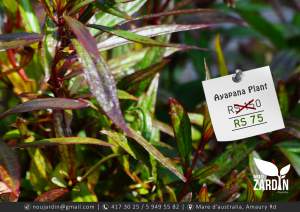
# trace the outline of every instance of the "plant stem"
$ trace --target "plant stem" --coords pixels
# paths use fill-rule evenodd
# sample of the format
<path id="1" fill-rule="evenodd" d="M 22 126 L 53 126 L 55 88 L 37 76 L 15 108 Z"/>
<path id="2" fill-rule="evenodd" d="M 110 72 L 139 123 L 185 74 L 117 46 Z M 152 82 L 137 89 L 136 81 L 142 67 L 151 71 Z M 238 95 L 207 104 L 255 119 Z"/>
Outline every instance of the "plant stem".
<path id="1" fill-rule="evenodd" d="M 85 179 L 92 173 L 96 170 L 97 170 L 98 166 L 99 166 L 103 163 L 112 158 L 119 156 L 119 154 L 111 154 L 105 157 L 100 160 L 94 165 L 81 177 L 77 177 L 77 179 L 80 183 L 81 182 Z"/>
<path id="2" fill-rule="evenodd" d="M 26 74 L 24 69 L 23 68 L 19 68 L 16 61 L 15 56 L 15 54 L 13 50 L 12 49 L 8 49 L 10 50 L 7 50 L 7 57 L 9 61 L 13 67 L 13 68 L 17 69 L 18 73 L 20 76 L 24 81 L 28 81 L 29 79 Z"/>
<path id="3" fill-rule="evenodd" d="M 187 170 L 185 174 L 183 175 L 185 176 L 187 180 L 184 185 L 183 188 L 180 193 L 179 196 L 178 200 L 181 201 L 184 196 L 188 193 L 188 189 L 190 184 L 192 180 L 192 176 L 193 170 L 195 167 L 197 161 L 199 157 L 203 151 L 206 144 L 208 143 L 209 139 L 205 139 L 207 138 L 203 136 L 200 141 L 198 145 L 197 149 L 194 155 L 191 166 Z"/>

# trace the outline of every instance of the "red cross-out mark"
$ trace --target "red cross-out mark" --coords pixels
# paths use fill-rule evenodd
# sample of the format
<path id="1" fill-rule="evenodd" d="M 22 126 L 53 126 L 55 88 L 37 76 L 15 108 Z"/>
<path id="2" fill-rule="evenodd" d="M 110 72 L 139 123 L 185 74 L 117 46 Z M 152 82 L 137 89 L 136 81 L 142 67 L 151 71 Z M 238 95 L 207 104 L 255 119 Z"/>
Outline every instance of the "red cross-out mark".
<path id="1" fill-rule="evenodd" d="M 233 105 L 239 107 L 239 109 L 236 113 L 236 114 L 240 113 L 243 109 L 251 109 L 256 110 L 256 108 L 251 106 L 248 106 L 255 100 L 254 99 L 250 100 L 247 104 L 246 102 L 244 105 L 236 104 Z"/>

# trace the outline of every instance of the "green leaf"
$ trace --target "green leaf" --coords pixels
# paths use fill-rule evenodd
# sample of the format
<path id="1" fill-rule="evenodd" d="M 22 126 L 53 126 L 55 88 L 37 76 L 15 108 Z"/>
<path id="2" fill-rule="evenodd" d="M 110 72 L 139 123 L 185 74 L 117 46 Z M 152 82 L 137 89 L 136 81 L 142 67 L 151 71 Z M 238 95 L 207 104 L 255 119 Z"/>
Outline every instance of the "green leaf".
<path id="1" fill-rule="evenodd" d="M 198 170 L 195 170 L 192 176 L 193 176 L 193 180 L 199 180 L 200 183 L 205 181 L 205 179 L 209 176 L 210 176 L 215 173 L 219 169 L 218 165 L 214 164 L 210 165 L 206 165 L 202 167 L 197 169 Z"/>
<path id="2" fill-rule="evenodd" d="M 94 165 L 82 176 L 78 176 L 77 179 L 80 183 L 81 182 L 86 179 L 94 173 L 95 173 L 96 170 L 98 170 L 100 165 L 109 160 L 115 157 L 119 156 L 119 154 L 112 154 L 108 155 L 104 157 L 100 160 Z"/>
<path id="3" fill-rule="evenodd" d="M 121 18 L 101 11 L 98 13 L 93 17 L 95 20 L 93 24 L 100 24 L 105 26 L 112 27 L 121 22 L 127 19 Z M 145 4 L 147 0 L 134 0 L 134 1 L 124 4 L 118 4 L 117 7 L 120 11 L 122 11 L 130 16 L 135 13 Z M 92 29 L 91 31 L 94 36 L 95 32 L 94 29 L 93 31 Z"/>
<path id="4" fill-rule="evenodd" d="M 145 137 L 150 143 L 154 145 L 156 143 L 160 140 L 159 135 L 159 130 L 153 127 L 152 119 L 153 121 L 155 114 L 155 108 L 157 99 L 157 95 L 159 83 L 160 76 L 161 75 L 157 74 L 155 76 L 150 83 L 150 84 L 147 91 L 141 96 L 138 103 L 138 107 L 142 110 L 145 115 L 140 119 L 142 120 L 144 124 L 143 123 L 142 129 L 138 129 L 142 132 L 143 137 Z M 157 182 L 157 162 L 152 155 L 150 157 L 151 171 L 153 179 Z"/>
<path id="5" fill-rule="evenodd" d="M 43 98 L 41 99 L 35 99 L 18 105 L 13 108 L 8 110 L 0 115 L 0 119 L 12 114 L 28 112 L 37 110 L 48 109 L 61 109 L 61 110 L 65 109 L 69 109 L 71 110 L 89 107 L 89 103 L 83 100 L 79 100 L 62 98 Z"/>
<path id="6" fill-rule="evenodd" d="M 35 191 L 39 192 L 43 192 L 50 188 L 48 187 L 51 185 L 50 176 L 52 172 L 52 166 L 49 160 L 40 149 L 30 149 L 29 147 L 28 151 L 31 158 L 31 160 L 29 172 L 29 178 L 30 182 L 33 186 Z"/>
<path id="7" fill-rule="evenodd" d="M 289 111 L 289 99 L 288 92 L 287 92 L 285 84 L 283 82 L 279 82 L 278 85 L 278 98 L 280 106 L 280 109 L 284 118 L 285 117 L 288 115 Z"/>
<path id="8" fill-rule="evenodd" d="M 103 12 L 111 14 L 111 15 L 119 17 L 123 19 L 131 19 L 130 14 L 129 16 L 126 12 L 122 11 L 117 7 L 115 7 L 114 3 L 108 2 L 110 1 L 102 0 L 96 0 L 96 7 L 97 7 L 103 11 Z"/>
<path id="9" fill-rule="evenodd" d="M 138 99 L 138 98 L 123 90 L 119 90 L 118 88 L 117 92 L 118 98 L 124 100 L 130 100 L 137 101 Z"/>
<path id="10" fill-rule="evenodd" d="M 77 1 L 69 12 L 68 14 L 71 15 L 75 14 L 79 9 L 89 4 L 94 2 L 96 0 L 79 0 L 81 1 Z"/>
<path id="11" fill-rule="evenodd" d="M 67 188 L 68 186 L 67 180 L 68 180 L 70 176 L 69 176 L 68 172 L 69 168 L 66 160 L 61 160 L 55 167 L 54 171 L 52 171 L 51 176 L 51 182 L 57 186 L 63 188 Z"/>
<path id="12" fill-rule="evenodd" d="M 153 47 L 148 49 L 148 50 L 144 56 L 145 57 L 134 66 L 137 70 L 142 70 L 150 67 L 161 62 L 162 59 L 165 54 L 166 50 L 166 48 L 156 46 L 158 47 Z M 169 42 L 170 40 L 170 35 L 165 35 L 155 38 L 158 40 L 162 42 Z M 147 81 L 140 85 L 140 87 L 144 84 L 144 86 L 147 86 Z M 139 91 L 143 92 L 145 88 L 140 88 L 139 87 Z"/>
<path id="13" fill-rule="evenodd" d="M 256 165 L 254 160 L 255 158 L 260 159 L 261 159 L 260 155 L 255 151 L 254 151 L 250 153 L 249 156 L 249 167 L 252 174 L 253 175 L 261 175 L 261 173 L 258 169 Z"/>
<path id="14" fill-rule="evenodd" d="M 192 148 L 191 127 L 190 120 L 189 118 L 186 111 L 184 109 L 176 100 L 171 98 L 169 101 L 170 107 L 170 114 L 172 122 L 174 132 L 177 144 L 177 148 L 179 152 L 181 159 L 182 163 L 186 169 L 189 164 L 192 152 Z"/>
<path id="15" fill-rule="evenodd" d="M 249 167 L 252 175 L 261 175 L 261 173 L 258 169 L 254 161 L 254 158 L 261 159 L 260 155 L 255 151 L 254 151 L 249 154 Z M 253 195 L 250 193 L 254 192 L 255 197 L 254 198 L 258 200 L 261 200 L 263 196 L 264 191 L 262 190 L 257 190 L 253 191 L 253 187 L 252 186 L 252 192 L 250 187 L 249 189 L 249 182 L 247 182 L 247 190 L 246 188 L 247 194 L 247 198 L 249 198 Z M 262 176 L 264 176 L 263 174 Z M 265 177 L 266 179 L 266 176 Z"/>
<path id="16" fill-rule="evenodd" d="M 186 182 L 186 178 L 181 174 L 173 164 L 170 159 L 167 158 L 159 151 L 152 145 L 140 135 L 132 129 L 129 130 L 131 130 L 131 134 L 130 137 L 131 137 L 138 143 L 158 161 L 164 166 L 172 172 L 177 176 L 184 182 Z"/>
<path id="17" fill-rule="evenodd" d="M 136 65 L 145 58 L 145 56 L 152 47 L 147 47 L 140 50 L 134 51 L 129 52 L 128 54 L 119 56 L 112 59 L 108 61 L 108 64 L 116 80 L 119 81 L 125 77 L 130 75 L 136 72 L 141 71 Z M 163 57 L 167 57 L 180 50 L 178 49 L 167 47 L 164 52 Z M 142 72 L 139 73 L 142 74 Z"/>
<path id="18" fill-rule="evenodd" d="M 142 108 L 147 112 L 148 112 L 152 120 L 154 117 L 155 109 L 157 98 L 158 89 L 159 83 L 160 75 L 157 73 L 152 80 L 148 89 L 146 93 L 142 96 L 140 98 L 138 105 Z"/>
<path id="19" fill-rule="evenodd" d="M 188 113 L 189 118 L 191 123 L 199 126 L 202 127 L 204 122 L 204 116 L 202 114 L 194 113 Z"/>
<path id="20" fill-rule="evenodd" d="M 245 177 L 246 183 L 246 201 L 249 202 L 253 202 L 257 201 L 256 196 L 256 191 L 254 190 L 254 186 L 250 179 L 247 177 Z"/>
<path id="21" fill-rule="evenodd" d="M 113 146 L 112 145 L 104 141 L 102 141 L 98 139 L 86 137 L 62 137 L 58 138 L 49 138 L 32 142 L 19 144 L 18 146 L 21 147 L 38 147 L 43 146 L 62 145 L 83 144 L 96 145 L 109 147 Z"/>
<path id="22" fill-rule="evenodd" d="M 246 7 L 242 6 L 237 6 L 237 11 L 252 28 L 268 38 L 276 47 L 281 48 L 287 45 L 286 44 L 283 34 L 276 26 L 265 19 L 259 12 L 250 10 Z"/>
<path id="23" fill-rule="evenodd" d="M 84 182 L 80 183 L 79 183 L 75 186 L 73 188 L 71 192 L 72 201 L 75 202 L 98 202 L 98 199 L 96 195 L 89 189 L 87 184 Z"/>
<path id="24" fill-rule="evenodd" d="M 16 13 L 18 4 L 17 4 L 18 2 L 17 1 L 7 0 L 2 0 L 0 3 L 0 8 L 3 4 L 3 7 L 9 11 L 10 13 L 14 14 Z"/>
<path id="25" fill-rule="evenodd" d="M 38 42 L 42 39 L 42 35 L 41 34 L 33 33 L 22 32 L 18 32 L 16 33 L 4 34 L 0 34 L 0 51 L 3 50 L 15 48 L 19 48 L 21 46 L 25 46 Z"/>
<path id="26" fill-rule="evenodd" d="M 162 132 L 163 132 L 168 135 L 172 137 L 174 137 L 175 136 L 173 130 L 171 126 L 158 120 L 153 120 L 153 126 L 158 129 Z"/>
<path id="27" fill-rule="evenodd" d="M 40 60 L 44 70 L 44 82 L 46 82 L 50 79 L 51 67 L 52 62 L 55 55 L 55 46 L 56 48 L 58 42 L 57 39 L 57 34 L 56 32 L 57 28 L 56 28 L 54 23 L 49 19 L 51 18 L 46 18 L 45 24 L 44 28 L 45 34 L 42 44 L 42 48 L 40 49 L 39 60 Z"/>
<path id="28" fill-rule="evenodd" d="M 165 190 L 166 188 L 166 192 L 169 194 L 170 198 L 169 196 L 169 202 L 177 202 L 177 199 L 176 194 L 174 190 L 175 189 L 173 189 L 167 185 L 166 184 Z"/>
<path id="29" fill-rule="evenodd" d="M 217 53 L 218 65 L 220 76 L 225 76 L 229 74 L 229 71 L 228 71 L 224 56 L 221 45 L 221 40 L 220 35 L 219 33 L 216 37 L 215 41 L 215 45 L 216 53 Z"/>
<path id="30" fill-rule="evenodd" d="M 279 149 L 288 159 L 291 163 L 296 172 L 297 172 L 298 176 L 300 176 L 300 145 L 299 140 L 293 140 L 291 141 L 283 142 L 276 145 Z"/>
<path id="31" fill-rule="evenodd" d="M 252 152 L 260 142 L 261 141 L 253 140 L 247 140 L 234 145 L 227 146 L 227 149 L 219 156 L 213 160 L 210 164 L 214 164 L 218 166 L 219 167 L 218 171 L 215 172 L 215 175 L 220 178 L 226 175 L 241 162 L 248 156 L 248 154 Z"/>
<path id="32" fill-rule="evenodd" d="M 31 4 L 32 1 L 28 0 L 20 0 L 19 3 L 19 8 L 24 22 L 24 26 L 25 26 L 27 32 L 34 32 L 39 33 L 41 32 L 40 28 L 40 24 L 36 16 Z"/>
<path id="33" fill-rule="evenodd" d="M 111 28 L 99 25 L 89 25 L 89 26 L 112 34 L 115 35 L 105 40 L 98 43 L 97 46 L 100 51 L 108 50 L 123 45 L 134 42 L 145 44 L 147 45 L 160 46 L 166 47 L 167 46 L 177 48 L 181 48 L 185 49 L 190 48 L 195 48 L 195 47 L 183 45 L 179 45 L 169 44 L 149 38 L 152 37 L 169 34 L 176 32 L 207 28 L 209 25 L 202 24 L 188 25 L 181 25 L 174 24 L 170 25 L 148 26 L 139 28 L 129 31 Z"/>
<path id="34" fill-rule="evenodd" d="M 125 136 L 117 132 L 115 132 L 107 130 L 102 130 L 101 132 L 109 137 L 109 142 L 111 143 L 115 146 L 119 146 L 123 149 L 134 158 L 136 159 L 139 158 L 138 154 L 140 153 L 132 146 L 130 144 Z"/>

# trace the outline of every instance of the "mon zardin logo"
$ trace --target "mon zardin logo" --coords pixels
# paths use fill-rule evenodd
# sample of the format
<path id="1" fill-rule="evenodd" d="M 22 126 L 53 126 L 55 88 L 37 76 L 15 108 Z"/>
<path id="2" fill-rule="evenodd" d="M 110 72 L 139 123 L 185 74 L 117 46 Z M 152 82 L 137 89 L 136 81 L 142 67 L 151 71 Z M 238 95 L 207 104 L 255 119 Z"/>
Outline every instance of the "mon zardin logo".
<path id="1" fill-rule="evenodd" d="M 288 179 L 285 178 L 287 173 L 290 169 L 290 164 L 285 166 L 279 170 L 278 170 L 277 166 L 270 162 L 262 160 L 255 158 L 254 161 L 257 168 L 260 172 L 262 174 L 258 175 L 253 175 L 255 183 L 254 188 L 254 190 L 261 190 L 282 191 L 288 191 L 289 187 L 289 183 Z M 266 178 L 269 176 L 271 178 Z"/>

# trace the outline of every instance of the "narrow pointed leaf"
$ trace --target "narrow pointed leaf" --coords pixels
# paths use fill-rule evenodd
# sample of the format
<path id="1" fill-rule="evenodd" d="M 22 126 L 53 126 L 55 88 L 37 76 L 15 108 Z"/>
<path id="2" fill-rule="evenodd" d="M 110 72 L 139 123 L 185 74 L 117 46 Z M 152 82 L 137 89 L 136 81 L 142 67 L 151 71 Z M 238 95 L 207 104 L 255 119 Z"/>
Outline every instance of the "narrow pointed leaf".
<path id="1" fill-rule="evenodd" d="M 277 145 L 277 146 L 279 149 L 285 156 L 288 159 L 298 175 L 299 177 L 300 175 L 300 145 L 299 140 L 292 140 L 290 141 L 282 142 L 278 144 Z"/>
<path id="2" fill-rule="evenodd" d="M 190 120 L 186 112 L 182 106 L 174 99 L 170 99 L 169 101 L 170 107 L 170 114 L 172 122 L 174 132 L 177 144 L 177 146 L 183 165 L 188 165 L 192 151 L 191 127 Z"/>
<path id="3" fill-rule="evenodd" d="M 215 48 L 217 56 L 218 61 L 218 65 L 220 76 L 225 76 L 229 74 L 225 60 L 221 45 L 221 39 L 219 34 L 218 34 L 215 40 Z"/>
<path id="4" fill-rule="evenodd" d="M 95 60 L 93 60 L 85 48 L 81 46 L 77 40 L 73 39 L 72 42 L 79 56 L 80 61 L 83 65 L 84 69 L 84 76 L 89 86 L 91 92 L 103 110 L 113 122 L 123 130 L 128 133 L 128 128 L 123 117 L 119 104 L 115 82 L 112 75 L 108 69 L 108 67 L 104 61 L 100 56 Z"/>
<path id="5" fill-rule="evenodd" d="M 62 109 L 60 110 L 69 109 L 71 110 L 89 107 L 89 103 L 85 102 L 84 100 L 80 100 L 63 98 L 43 98 L 39 99 L 35 99 L 18 105 L 13 108 L 8 110 L 0 115 L 0 119 L 1 119 L 8 115 L 21 113 L 39 110 L 46 109 Z"/>
<path id="6" fill-rule="evenodd" d="M 29 0 L 20 0 L 19 3 L 19 7 L 20 11 L 24 24 L 26 31 L 40 33 L 40 24 L 38 18 L 37 18 L 34 10 L 33 9 L 32 4 L 33 2 Z"/>
<path id="7" fill-rule="evenodd" d="M 18 32 L 16 33 L 4 34 L 0 34 L 0 51 L 3 50 L 14 48 L 19 48 L 17 47 L 29 45 L 33 43 L 38 42 L 42 39 L 42 35 L 37 33 L 30 33 L 22 32 Z"/>
<path id="8" fill-rule="evenodd" d="M 207 165 L 198 169 L 194 171 L 193 175 L 193 179 L 196 180 L 200 180 L 200 182 L 206 180 L 204 179 L 211 175 L 215 173 L 219 169 L 218 165 L 213 164 L 211 165 Z"/>
<path id="9" fill-rule="evenodd" d="M 146 93 L 140 97 L 140 99 L 138 105 L 151 116 L 151 129 L 152 127 L 152 119 L 154 118 L 156 102 L 157 102 L 157 96 L 159 84 L 160 75 L 161 74 L 157 73 L 152 80 Z"/>
<path id="10" fill-rule="evenodd" d="M 92 25 L 94 24 L 88 26 L 90 27 L 104 31 L 112 34 L 130 41 L 143 44 L 146 45 L 157 46 L 166 47 L 170 47 L 182 49 L 190 49 L 195 48 L 193 49 L 198 49 L 198 47 L 185 45 L 179 44 L 174 44 L 161 42 L 157 40 L 152 39 L 146 36 L 140 35 L 136 33 L 129 31 L 119 29 L 115 29 L 99 25 Z"/>
<path id="11" fill-rule="evenodd" d="M 82 47 L 78 41 L 72 38 L 72 42 L 79 56 L 81 62 L 85 68 L 84 75 L 89 85 L 91 91 L 96 98 L 101 107 L 117 126 L 119 126 L 127 135 L 131 137 L 135 140 L 142 146 L 156 159 L 175 174 L 181 179 L 185 181 L 184 177 L 169 160 L 163 156 L 160 152 L 149 143 L 141 136 L 137 134 L 134 130 L 130 130 L 127 126 L 121 112 L 117 96 L 117 90 L 115 85 L 114 80 L 106 64 L 100 56 L 92 58 L 84 47 Z M 82 28 L 81 31 L 84 31 L 85 27 L 81 24 L 76 25 Z M 81 33 L 77 34 L 74 32 L 77 37 L 82 35 Z"/>
<path id="12" fill-rule="evenodd" d="M 121 24 L 127 23 L 132 21 L 145 20 L 154 19 L 159 17 L 174 16 L 185 15 L 187 15 L 192 19 L 187 21 L 189 23 L 193 23 L 198 22 L 206 24 L 219 23 L 232 23 L 241 25 L 245 25 L 244 21 L 239 18 L 235 17 L 236 16 L 229 15 L 223 12 L 220 12 L 214 9 L 200 8 L 193 8 L 191 9 L 175 10 L 160 12 L 162 13 L 157 13 L 146 15 L 140 16 L 128 21 L 125 21 Z M 198 15 L 198 17 L 192 16 L 192 14 L 197 15 Z"/>
<path id="13" fill-rule="evenodd" d="M 205 80 L 207 80 L 211 79 L 211 72 L 208 66 L 205 58 L 204 59 L 205 76 Z"/>
<path id="14" fill-rule="evenodd" d="M 253 188 L 254 188 L 254 186 L 251 181 L 247 176 L 246 179 L 245 178 L 247 184 L 246 191 L 246 201 L 248 202 L 252 202 L 256 201 L 256 196 L 255 192 Z"/>
<path id="15" fill-rule="evenodd" d="M 63 145 L 84 144 L 93 145 L 97 145 L 102 146 L 111 147 L 112 145 L 104 141 L 102 141 L 98 139 L 87 137 L 61 137 L 59 138 L 50 138 L 32 142 L 20 144 L 18 147 L 35 147 L 44 146 Z"/>
<path id="16" fill-rule="evenodd" d="M 137 152 L 134 148 L 133 149 L 127 139 L 124 135 L 117 132 L 115 132 L 107 130 L 100 131 L 109 137 L 111 143 L 115 145 L 115 146 L 119 146 L 123 149 L 134 158 L 136 159 L 138 158 L 137 153 L 138 155 L 138 150 Z"/>
<path id="17" fill-rule="evenodd" d="M 174 133 L 172 127 L 169 125 L 158 120 L 153 120 L 153 126 L 158 129 L 162 132 L 163 132 L 168 135 L 172 137 L 174 137 Z"/>
<path id="18" fill-rule="evenodd" d="M 255 158 L 261 159 L 260 155 L 255 151 L 254 151 L 250 153 L 249 156 L 249 167 L 252 175 L 261 175 L 261 173 L 257 167 L 254 161 Z M 262 178 L 266 179 L 267 176 L 263 176 Z"/>
<path id="19" fill-rule="evenodd" d="M 121 22 L 127 19 L 121 18 L 101 11 L 95 15 L 94 18 L 93 24 L 99 24 L 107 26 L 112 27 Z M 135 13 L 145 4 L 147 0 L 134 0 L 134 1 L 126 3 L 127 4 L 118 4 L 117 6 L 120 11 L 122 11 L 131 16 L 131 15 Z M 93 35 L 95 34 L 94 30 L 91 30 L 91 31 Z"/>
<path id="20" fill-rule="evenodd" d="M 70 15 L 74 14 L 81 8 L 89 4 L 94 2 L 96 0 L 84 0 L 80 1 L 76 2 L 76 3 L 68 14 Z"/>
<path id="21" fill-rule="evenodd" d="M 78 42 L 76 39 L 72 39 L 72 42 L 77 52 L 79 59 L 82 64 L 84 68 L 84 76 L 89 86 L 90 90 L 103 110 L 114 123 L 121 128 L 125 132 L 130 133 L 124 119 L 120 108 L 118 99 L 117 94 L 117 90 L 113 76 L 106 63 L 99 53 L 97 49 L 96 41 L 82 23 L 70 17 L 66 16 L 64 18 L 78 39 Z"/>
<path id="22" fill-rule="evenodd" d="M 198 125 L 198 126 L 202 127 L 203 125 L 204 120 L 204 116 L 202 114 L 194 113 L 188 113 L 189 118 L 192 124 Z"/>
<path id="23" fill-rule="evenodd" d="M 79 42 L 93 58 L 93 59 L 97 59 L 99 57 L 99 53 L 96 47 L 96 41 L 86 28 L 82 23 L 73 18 L 68 16 L 64 16 L 64 18 L 66 22 L 76 36 Z"/>
<path id="24" fill-rule="evenodd" d="M 122 11 L 118 8 L 112 3 L 105 1 L 104 2 L 99 0 L 96 0 L 96 7 L 97 7 L 102 10 L 102 11 L 118 17 L 125 19 L 130 19 L 128 20 L 132 19 L 126 12 Z"/>
<path id="25" fill-rule="evenodd" d="M 119 81 L 125 77 L 130 75 L 141 70 L 137 64 L 139 64 L 148 53 L 149 49 L 153 49 L 153 47 L 146 47 L 140 50 L 134 51 L 133 51 L 128 54 L 117 57 L 112 59 L 108 61 L 109 66 L 117 82 L 118 81 Z M 164 49 L 164 53 L 161 57 L 167 57 L 179 51 L 181 49 L 172 48 L 168 47 Z"/>
<path id="26" fill-rule="evenodd" d="M 123 90 L 119 90 L 118 88 L 117 92 L 118 98 L 124 100 L 128 100 L 137 101 L 138 99 L 138 98 Z"/>
<path id="27" fill-rule="evenodd" d="M 173 24 L 169 25 L 161 25 L 157 26 L 157 25 L 143 27 L 139 28 L 129 31 L 122 30 L 110 28 L 98 25 L 90 25 L 90 26 L 110 33 L 115 35 L 97 44 L 98 49 L 101 51 L 107 50 L 112 48 L 130 43 L 135 42 L 151 45 L 162 46 L 170 45 L 172 44 L 167 44 L 155 40 L 150 38 L 161 35 L 170 34 L 176 32 L 207 28 L 209 25 L 202 24 L 196 25 L 198 24 L 192 25 L 184 25 Z"/>
<path id="28" fill-rule="evenodd" d="M 171 160 L 167 158 L 159 151 L 152 145 L 140 135 L 132 129 L 129 130 L 131 130 L 131 134 L 130 137 L 132 138 L 138 143 L 148 152 L 157 160 L 164 166 L 172 172 L 177 176 L 183 181 L 186 182 L 186 179 L 179 171 L 174 165 L 171 161 Z"/>
<path id="29" fill-rule="evenodd" d="M 162 60 L 161 62 L 150 67 L 139 71 L 132 74 L 123 78 L 118 84 L 118 88 L 119 87 L 126 89 L 130 88 L 131 86 L 136 84 L 144 80 L 154 76 L 156 74 L 163 69 L 163 67 L 169 63 L 171 61 L 169 60 Z"/>

